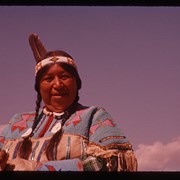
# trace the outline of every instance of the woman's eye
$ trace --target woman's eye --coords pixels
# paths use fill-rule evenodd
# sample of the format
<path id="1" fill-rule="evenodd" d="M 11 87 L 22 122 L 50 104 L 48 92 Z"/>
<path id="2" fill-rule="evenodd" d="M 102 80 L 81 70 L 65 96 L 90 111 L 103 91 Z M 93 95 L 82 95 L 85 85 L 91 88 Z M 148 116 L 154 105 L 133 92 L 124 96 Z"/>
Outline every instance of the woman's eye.
<path id="1" fill-rule="evenodd" d="M 44 80 L 48 82 L 52 81 L 52 77 L 45 77 Z"/>
<path id="2" fill-rule="evenodd" d="M 63 75 L 62 74 L 61 79 L 65 80 L 71 77 L 68 75 Z"/>

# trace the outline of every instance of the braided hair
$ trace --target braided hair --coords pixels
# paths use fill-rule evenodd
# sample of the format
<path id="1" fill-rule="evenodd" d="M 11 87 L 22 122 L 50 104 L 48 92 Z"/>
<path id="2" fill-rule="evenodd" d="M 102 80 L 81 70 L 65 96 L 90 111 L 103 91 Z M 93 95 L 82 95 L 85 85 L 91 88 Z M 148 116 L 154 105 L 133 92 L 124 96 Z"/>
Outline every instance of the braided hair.
<path id="1" fill-rule="evenodd" d="M 35 78 L 35 85 L 34 87 L 37 93 L 36 105 L 35 110 L 35 116 L 34 121 L 32 127 L 32 131 L 30 135 L 24 138 L 20 146 L 19 153 L 19 155 L 21 158 L 28 159 L 30 154 L 32 151 L 32 143 L 30 137 L 34 136 L 33 135 L 33 132 L 41 119 L 42 112 L 40 115 L 39 113 L 41 105 L 42 99 L 39 86 L 40 86 L 40 82 L 42 78 L 45 73 L 52 65 L 49 64 L 45 66 L 38 71 Z M 72 114 L 75 112 L 78 104 L 79 98 L 79 94 L 78 90 L 81 89 L 81 80 L 79 76 L 78 72 L 74 67 L 64 63 L 56 62 L 59 64 L 67 71 L 73 75 L 76 79 L 77 83 L 77 92 L 76 97 L 74 101 L 70 107 L 65 111 L 62 122 L 62 127 L 65 122 L 70 116 Z M 57 146 L 60 140 L 62 133 L 62 128 L 54 134 L 50 140 L 46 147 L 46 153 L 48 160 L 52 160 L 55 159 L 54 152 L 54 148 L 57 148 Z M 65 52 L 60 50 L 55 50 L 57 51 L 52 51 L 47 53 L 47 57 L 56 56 L 54 55 L 59 55 L 72 58 L 70 55 Z"/>

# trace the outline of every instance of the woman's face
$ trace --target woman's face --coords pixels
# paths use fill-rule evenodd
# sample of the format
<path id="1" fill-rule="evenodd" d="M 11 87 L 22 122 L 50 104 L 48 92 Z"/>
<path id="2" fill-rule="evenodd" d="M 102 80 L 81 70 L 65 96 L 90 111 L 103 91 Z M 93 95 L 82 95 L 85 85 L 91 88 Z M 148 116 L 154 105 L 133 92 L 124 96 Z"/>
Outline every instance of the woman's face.
<path id="1" fill-rule="evenodd" d="M 47 110 L 54 112 L 59 112 L 59 113 L 64 111 L 72 104 L 76 97 L 77 91 L 77 83 L 75 77 L 65 70 L 59 65 L 58 64 L 54 64 L 53 66 L 49 68 L 49 70 L 45 73 L 40 82 L 40 93 L 44 102 L 44 104 Z"/>

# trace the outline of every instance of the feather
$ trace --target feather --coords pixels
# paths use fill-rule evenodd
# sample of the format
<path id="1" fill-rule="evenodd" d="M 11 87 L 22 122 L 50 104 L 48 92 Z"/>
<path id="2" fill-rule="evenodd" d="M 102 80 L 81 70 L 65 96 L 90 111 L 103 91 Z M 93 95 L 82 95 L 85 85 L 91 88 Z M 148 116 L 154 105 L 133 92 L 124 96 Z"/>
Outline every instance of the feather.
<path id="1" fill-rule="evenodd" d="M 37 63 L 41 61 L 41 60 L 45 58 L 47 52 L 44 46 L 40 40 L 39 36 L 33 33 L 34 34 L 30 34 L 29 39 L 29 44 L 33 52 L 34 57 Z"/>

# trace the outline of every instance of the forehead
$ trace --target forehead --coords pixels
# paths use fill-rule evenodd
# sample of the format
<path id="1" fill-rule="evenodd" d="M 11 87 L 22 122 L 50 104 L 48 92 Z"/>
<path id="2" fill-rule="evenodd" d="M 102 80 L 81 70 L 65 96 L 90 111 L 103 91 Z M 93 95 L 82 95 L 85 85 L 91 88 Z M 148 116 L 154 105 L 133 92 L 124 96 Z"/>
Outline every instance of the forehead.
<path id="1" fill-rule="evenodd" d="M 66 71 L 65 68 L 64 69 L 62 65 L 58 63 L 53 63 L 55 64 L 48 65 L 50 66 L 46 69 L 45 74 L 50 73 L 48 72 L 54 73 L 58 72 L 62 72 Z"/>
<path id="2" fill-rule="evenodd" d="M 55 72 L 53 73 L 60 72 L 67 72 L 71 74 L 72 73 L 69 67 L 69 65 L 62 63 L 54 63 L 49 65 L 47 66 L 49 67 L 45 68 L 44 72 L 47 73 L 51 72 L 51 73 Z"/>

